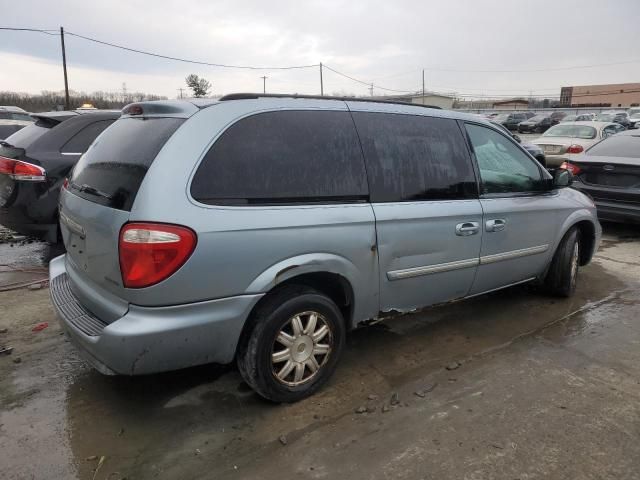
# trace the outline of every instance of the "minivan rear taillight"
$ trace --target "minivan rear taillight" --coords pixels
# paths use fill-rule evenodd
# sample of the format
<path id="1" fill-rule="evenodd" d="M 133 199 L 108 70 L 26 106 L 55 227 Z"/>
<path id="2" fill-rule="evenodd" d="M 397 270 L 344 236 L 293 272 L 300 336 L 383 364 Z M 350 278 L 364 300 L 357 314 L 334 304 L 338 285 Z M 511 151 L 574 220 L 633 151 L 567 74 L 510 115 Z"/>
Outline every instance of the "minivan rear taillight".
<path id="1" fill-rule="evenodd" d="M 44 169 L 36 165 L 30 163 L 4 157 L 0 156 L 0 174 L 4 174 L 15 180 L 28 181 L 45 181 L 46 177 L 46 174 Z"/>
<path id="2" fill-rule="evenodd" d="M 128 288 L 143 288 L 159 283 L 175 273 L 188 259 L 196 246 L 197 238 L 196 234 L 189 228 L 175 225 L 143 222 L 125 224 L 121 230 L 119 240 L 119 256 L 121 272 L 124 286 Z"/>

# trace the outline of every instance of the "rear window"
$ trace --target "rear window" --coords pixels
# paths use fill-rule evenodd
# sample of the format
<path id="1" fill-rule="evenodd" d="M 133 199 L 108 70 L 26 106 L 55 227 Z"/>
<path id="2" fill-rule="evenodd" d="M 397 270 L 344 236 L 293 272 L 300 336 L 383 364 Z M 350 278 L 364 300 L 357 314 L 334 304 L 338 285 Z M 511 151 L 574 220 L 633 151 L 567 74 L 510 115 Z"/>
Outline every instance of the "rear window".
<path id="1" fill-rule="evenodd" d="M 16 147 L 26 149 L 36 140 L 53 127 L 53 124 L 49 123 L 36 122 L 21 129 L 4 140 L 8 143 Z"/>
<path id="2" fill-rule="evenodd" d="M 597 132 L 594 127 L 583 125 L 577 125 L 561 124 L 551 128 L 544 133 L 542 137 L 566 137 L 586 139 L 592 139 L 596 137 Z"/>
<path id="3" fill-rule="evenodd" d="M 630 135 L 616 136 L 614 135 L 595 145 L 586 152 L 587 155 L 600 156 L 640 158 L 640 137 Z"/>
<path id="4" fill-rule="evenodd" d="M 184 121 L 184 119 L 170 118 L 133 119 L 127 118 L 115 121 L 92 145 L 76 164 L 70 182 L 70 188 L 76 195 L 112 208 L 130 211 L 135 197 L 147 171 L 160 150 L 171 136 Z"/>
<path id="5" fill-rule="evenodd" d="M 434 200 L 460 199 L 477 197 L 476 181 L 471 161 L 467 151 L 466 142 L 455 120 L 413 115 L 361 112 L 354 112 L 353 115 L 364 150 L 370 182 L 371 198 L 372 202 L 388 202 Z"/>
<path id="6" fill-rule="evenodd" d="M 255 204 L 267 204 L 349 202 L 366 200 L 368 196 L 366 174 L 361 150 L 353 122 L 348 112 L 330 111 L 278 111 L 258 114 L 242 119 L 227 129 L 208 151 L 197 170 L 191 186 L 191 194 L 195 199 L 204 203 L 240 205 Z"/>

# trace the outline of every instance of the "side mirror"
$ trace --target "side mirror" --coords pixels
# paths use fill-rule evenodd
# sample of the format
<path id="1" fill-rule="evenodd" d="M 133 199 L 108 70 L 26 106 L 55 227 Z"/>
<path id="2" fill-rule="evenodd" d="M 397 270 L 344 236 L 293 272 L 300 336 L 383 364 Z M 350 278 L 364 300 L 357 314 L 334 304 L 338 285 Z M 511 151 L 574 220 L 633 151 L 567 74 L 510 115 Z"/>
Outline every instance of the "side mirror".
<path id="1" fill-rule="evenodd" d="M 519 143 L 521 143 L 521 137 L 519 135 L 515 134 L 512 135 L 512 136 L 515 141 Z"/>
<path id="2" fill-rule="evenodd" d="M 553 177 L 553 188 L 565 188 L 570 186 L 573 182 L 573 174 L 568 170 L 559 168 L 555 170 Z"/>

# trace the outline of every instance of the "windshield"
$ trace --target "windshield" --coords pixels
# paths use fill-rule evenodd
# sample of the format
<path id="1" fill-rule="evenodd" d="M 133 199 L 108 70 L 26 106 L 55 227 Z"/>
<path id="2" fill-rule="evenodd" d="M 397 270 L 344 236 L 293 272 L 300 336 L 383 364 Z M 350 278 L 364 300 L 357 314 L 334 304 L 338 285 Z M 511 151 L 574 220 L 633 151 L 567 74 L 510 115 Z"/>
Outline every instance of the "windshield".
<path id="1" fill-rule="evenodd" d="M 536 115 L 532 117 L 527 121 L 534 122 L 539 122 L 543 120 L 548 117 L 545 115 Z"/>
<path id="2" fill-rule="evenodd" d="M 576 121 L 577 117 L 576 115 L 569 115 L 565 117 L 564 116 L 563 122 L 569 122 Z"/>
<path id="3" fill-rule="evenodd" d="M 586 155 L 595 156 L 621 157 L 640 158 L 640 136 L 624 135 L 620 136 L 614 135 L 596 144 L 586 152 Z"/>
<path id="4" fill-rule="evenodd" d="M 638 111 L 630 114 L 630 118 L 635 119 L 636 119 L 640 118 L 640 111 Z"/>
<path id="5" fill-rule="evenodd" d="M 590 126 L 582 125 L 577 125 L 561 124 L 553 127 L 546 131 L 543 135 L 543 137 L 566 137 L 586 139 L 591 139 L 595 138 L 597 133 L 596 129 Z"/>
<path id="6" fill-rule="evenodd" d="M 492 119 L 497 122 L 501 122 L 506 121 L 509 115 L 507 114 L 499 114 Z"/>

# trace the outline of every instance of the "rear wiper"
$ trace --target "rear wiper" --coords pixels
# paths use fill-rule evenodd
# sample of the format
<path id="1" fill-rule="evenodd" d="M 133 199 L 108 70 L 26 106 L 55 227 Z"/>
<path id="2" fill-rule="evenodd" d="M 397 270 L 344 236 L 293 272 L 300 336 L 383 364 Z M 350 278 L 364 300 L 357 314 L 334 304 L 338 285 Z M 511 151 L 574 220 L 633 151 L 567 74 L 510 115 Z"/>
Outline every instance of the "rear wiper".
<path id="1" fill-rule="evenodd" d="M 99 190 L 89 185 L 85 184 L 80 186 L 72 182 L 71 181 L 71 186 L 81 192 L 85 192 L 89 194 L 105 198 L 111 200 L 113 196 Z"/>
<path id="2" fill-rule="evenodd" d="M 0 145 L 5 147 L 12 148 L 16 148 L 13 145 L 3 140 L 0 140 Z"/>

